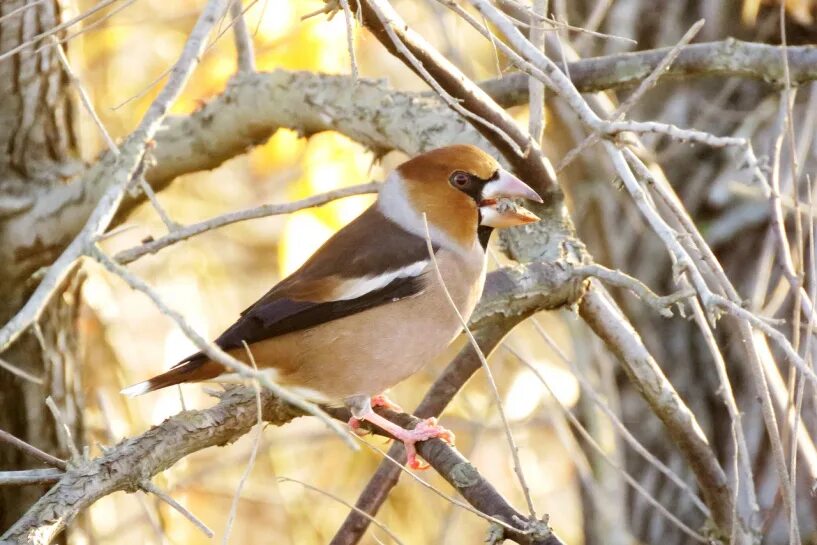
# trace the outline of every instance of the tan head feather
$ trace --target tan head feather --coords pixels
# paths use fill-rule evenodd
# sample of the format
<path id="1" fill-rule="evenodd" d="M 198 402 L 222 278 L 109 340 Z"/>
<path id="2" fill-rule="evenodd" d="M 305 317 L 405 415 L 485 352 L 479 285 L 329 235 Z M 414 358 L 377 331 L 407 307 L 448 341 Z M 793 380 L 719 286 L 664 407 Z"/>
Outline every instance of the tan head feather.
<path id="1" fill-rule="evenodd" d="M 479 217 L 477 204 L 472 197 L 452 186 L 450 181 L 452 175 L 459 170 L 485 180 L 491 178 L 500 167 L 497 161 L 479 148 L 469 145 L 454 145 L 433 150 L 415 157 L 399 166 L 397 171 L 404 182 L 409 203 L 419 213 L 425 213 L 430 224 L 443 232 L 465 248 L 472 246 L 476 240 Z"/>

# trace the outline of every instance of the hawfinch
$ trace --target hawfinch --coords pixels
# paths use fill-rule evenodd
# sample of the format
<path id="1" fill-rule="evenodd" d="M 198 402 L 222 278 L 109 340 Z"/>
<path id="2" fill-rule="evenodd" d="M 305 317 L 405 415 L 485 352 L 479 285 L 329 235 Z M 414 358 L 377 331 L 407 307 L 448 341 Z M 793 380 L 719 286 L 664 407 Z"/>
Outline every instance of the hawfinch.
<path id="1" fill-rule="evenodd" d="M 249 362 L 245 341 L 259 369 L 269 374 L 270 379 L 320 404 L 344 402 L 351 410 L 353 430 L 365 419 L 405 443 L 410 467 L 418 467 L 414 443 L 434 437 L 450 438 L 450 434 L 430 418 L 411 430 L 403 429 L 374 412 L 371 406 L 387 403 L 381 393 L 413 374 L 444 351 L 461 331 L 461 324 L 439 281 L 427 248 L 425 214 L 436 261 L 447 291 L 464 319 L 468 320 L 481 294 L 485 276 L 487 242 L 493 229 L 538 221 L 537 217 L 526 209 L 501 202 L 500 198 L 523 198 L 543 202 L 536 192 L 505 170 L 490 156 L 474 146 L 457 145 L 429 151 L 400 165 L 385 181 L 376 202 L 356 219 L 336 233 L 301 266 L 241 314 L 237 321 L 216 339 L 215 343 L 240 361 Z M 137 395 L 176 384 L 199 381 L 230 382 L 226 368 L 198 352 L 179 363 L 167 372 L 123 390 L 126 395 Z"/>

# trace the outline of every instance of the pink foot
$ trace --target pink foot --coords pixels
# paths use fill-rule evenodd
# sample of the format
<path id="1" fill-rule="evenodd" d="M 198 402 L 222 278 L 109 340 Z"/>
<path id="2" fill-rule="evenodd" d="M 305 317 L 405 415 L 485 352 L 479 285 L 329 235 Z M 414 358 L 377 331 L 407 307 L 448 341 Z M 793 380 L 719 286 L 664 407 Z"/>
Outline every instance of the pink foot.
<path id="1" fill-rule="evenodd" d="M 351 431 L 358 435 L 363 435 L 367 433 L 361 426 L 362 421 L 365 420 L 381 428 L 403 443 L 406 449 L 408 467 L 415 470 L 428 469 L 429 465 L 419 461 L 415 444 L 433 438 L 438 438 L 452 445 L 455 439 L 454 434 L 438 424 L 436 418 L 428 418 L 419 422 L 414 429 L 409 430 L 401 427 L 373 411 L 370 410 L 360 418 L 351 417 L 348 422 Z M 382 395 L 371 397 L 371 407 L 382 407 L 403 412 L 401 408 L 386 397 Z"/>
<path id="2" fill-rule="evenodd" d="M 434 438 L 438 438 L 448 443 L 453 445 L 455 438 L 454 434 L 449 430 L 437 424 L 437 420 L 432 417 L 419 422 L 412 431 L 401 428 L 397 428 L 401 431 L 393 430 L 389 430 L 397 439 L 403 442 L 406 449 L 407 459 L 407 466 L 412 469 L 419 470 L 423 470 L 429 468 L 428 464 L 419 460 L 417 454 L 415 443 Z"/>

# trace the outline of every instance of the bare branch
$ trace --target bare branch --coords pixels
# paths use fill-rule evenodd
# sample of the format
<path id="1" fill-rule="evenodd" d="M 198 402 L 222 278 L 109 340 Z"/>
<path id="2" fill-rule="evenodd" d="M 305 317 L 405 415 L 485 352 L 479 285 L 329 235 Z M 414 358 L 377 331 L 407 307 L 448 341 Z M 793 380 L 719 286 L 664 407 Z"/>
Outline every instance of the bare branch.
<path id="1" fill-rule="evenodd" d="M 70 470 L 19 520 L 0 539 L 42 545 L 47 544 L 81 512 L 100 498 L 117 491 L 133 492 L 139 489 L 145 480 L 175 464 L 185 456 L 208 447 L 228 444 L 250 431 L 257 424 L 256 393 L 250 388 L 235 388 L 225 392 L 216 406 L 205 410 L 183 412 L 168 419 L 139 436 L 128 439 L 104 452 L 99 458 L 84 461 Z M 505 521 L 516 530 L 506 531 L 506 537 L 526 545 L 557 545 L 561 543 L 556 536 L 542 528 L 523 528 L 516 519 L 521 517 L 466 459 L 453 448 L 439 440 L 429 440 L 417 445 L 421 455 L 475 507 L 484 513 Z M 264 420 L 275 425 L 283 425 L 303 413 L 265 392 L 262 396 Z M 385 411 L 384 416 L 404 427 L 410 427 L 418 422 L 416 417 Z M 349 411 L 335 410 L 339 419 L 348 419 Z"/>
<path id="2" fill-rule="evenodd" d="M 252 40 L 247 28 L 242 7 L 241 0 L 231 0 L 230 13 L 233 20 L 233 29 L 235 48 L 236 46 L 238 68 L 240 72 L 249 73 L 253 73 L 256 69 L 255 65 L 254 50 Z"/>
<path id="3" fill-rule="evenodd" d="M 37 459 L 58 469 L 65 470 L 67 467 L 67 462 L 51 455 L 34 446 L 27 443 L 7 432 L 0 429 L 0 442 L 4 442 L 32 456 Z"/>
<path id="4" fill-rule="evenodd" d="M 2 358 L 0 358 L 0 368 L 4 369 L 9 372 L 17 376 L 34 384 L 42 385 L 44 382 L 42 378 L 33 375 L 13 364 L 9 362 Z"/>
<path id="5" fill-rule="evenodd" d="M 145 480 L 139 484 L 139 488 L 146 492 L 153 494 L 178 512 L 204 533 L 206 537 L 211 538 L 215 535 L 211 529 L 187 509 L 165 492 L 160 489 L 149 480 Z"/>
<path id="6" fill-rule="evenodd" d="M 45 403 L 52 414 L 58 428 L 71 455 L 71 463 L 77 463 L 83 458 L 74 439 L 69 426 L 67 422 L 51 396 L 46 396 Z"/>
<path id="7" fill-rule="evenodd" d="M 114 257 L 115 261 L 123 265 L 136 260 L 148 254 L 154 254 L 162 249 L 205 232 L 238 222 L 258 218 L 290 213 L 307 208 L 319 206 L 349 196 L 378 192 L 381 184 L 377 182 L 342 188 L 296 201 L 283 204 L 269 204 L 222 215 L 198 223 L 177 228 L 161 238 L 147 242 L 139 246 L 121 251 Z"/>
<path id="8" fill-rule="evenodd" d="M 276 479 L 280 482 L 291 482 L 296 483 L 308 489 L 319 493 L 330 498 L 339 503 L 357 512 L 362 516 L 366 517 L 371 522 L 386 533 L 396 544 L 403 545 L 403 541 L 392 531 L 385 525 L 363 511 L 334 494 L 296 479 L 285 477 L 279 477 Z"/>
<path id="9" fill-rule="evenodd" d="M 786 81 L 781 63 L 782 47 L 729 39 L 724 41 L 693 44 L 685 47 L 667 70 L 660 75 L 659 82 L 681 78 L 713 76 L 724 77 L 741 77 L 761 80 L 777 87 L 783 87 Z M 672 47 L 577 60 L 558 67 L 569 72 L 573 83 L 580 92 L 589 92 L 619 89 L 636 85 L 652 73 Z M 483 82 L 479 85 L 495 100 L 504 107 L 522 104 L 528 101 L 528 76 L 524 74 L 510 74 L 500 78 Z M 813 46 L 787 47 L 786 53 L 789 62 L 791 82 L 794 86 L 817 80 L 817 47 Z"/>
<path id="10" fill-rule="evenodd" d="M 56 51 L 58 58 L 70 80 L 76 89 L 83 105 L 86 109 L 103 138 L 110 151 L 115 155 L 119 154 L 118 148 L 106 129 L 96 112 L 90 99 L 84 87 L 78 77 L 73 70 L 69 62 L 62 45 L 55 36 L 51 36 L 51 40 Z"/>
<path id="11" fill-rule="evenodd" d="M 146 181 L 143 176 L 140 176 L 137 181 L 138 186 L 148 199 L 151 205 L 160 218 L 162 222 L 170 233 L 174 233 L 182 227 L 171 218 L 159 201 L 153 189 Z"/>
<path id="12" fill-rule="evenodd" d="M 346 27 L 347 45 L 348 52 L 350 57 L 351 73 L 355 81 L 357 81 L 359 77 L 359 71 L 357 63 L 354 45 L 354 18 L 349 4 L 349 0 L 339 0 L 343 10 Z"/>
<path id="13" fill-rule="evenodd" d="M 39 469 L 12 471 L 0 471 L 0 486 L 18 486 L 33 485 L 52 484 L 58 481 L 65 474 L 62 470 L 50 468 L 48 469 Z"/>
<path id="14" fill-rule="evenodd" d="M 87 11 L 82 13 L 71 19 L 53 27 L 29 40 L 20 44 L 13 48 L 0 54 L 0 62 L 2 62 L 23 50 L 38 43 L 38 42 L 78 23 L 119 0 L 102 0 Z"/>
<path id="15" fill-rule="evenodd" d="M 24 330 L 37 320 L 52 294 L 79 257 L 86 253 L 96 237 L 105 230 L 116 212 L 128 184 L 143 162 L 146 146 L 156 133 L 169 108 L 178 96 L 198 62 L 199 56 L 205 45 L 206 38 L 219 16 L 224 10 L 224 0 L 211 0 L 204 9 L 190 35 L 166 85 L 148 109 L 138 127 L 124 142 L 118 155 L 112 160 L 99 162 L 88 172 L 88 183 L 101 184 L 106 188 L 82 229 L 49 268 L 41 282 L 22 308 L 0 330 L 0 352 L 5 350 Z"/>
<path id="16" fill-rule="evenodd" d="M 672 305 L 677 304 L 695 295 L 695 291 L 691 288 L 683 290 L 664 296 L 657 295 L 641 281 L 618 270 L 612 270 L 597 264 L 588 264 L 574 269 L 574 274 L 583 279 L 590 277 L 597 278 L 607 284 L 630 290 L 646 303 L 654 308 L 663 316 L 668 318 L 673 316 L 671 309 Z"/>
<path id="17" fill-rule="evenodd" d="M 253 381 L 252 385 L 255 393 L 256 407 L 256 433 L 253 439 L 253 446 L 245 470 L 240 479 L 233 497 L 222 540 L 222 545 L 228 545 L 233 523 L 235 521 L 242 490 L 253 469 L 263 435 L 263 426 L 261 392 L 261 387 L 258 381 Z M 254 370 L 257 371 L 257 363 L 247 342 L 242 340 L 245 351 Z"/>
<path id="18" fill-rule="evenodd" d="M 596 285 L 589 289 L 579 306 L 580 315 L 622 363 L 628 375 L 665 426 L 670 436 L 678 447 L 695 475 L 704 498 L 716 524 L 723 529 L 731 529 L 732 507 L 731 491 L 724 472 L 694 415 L 679 396 L 621 312 L 600 286 Z"/>

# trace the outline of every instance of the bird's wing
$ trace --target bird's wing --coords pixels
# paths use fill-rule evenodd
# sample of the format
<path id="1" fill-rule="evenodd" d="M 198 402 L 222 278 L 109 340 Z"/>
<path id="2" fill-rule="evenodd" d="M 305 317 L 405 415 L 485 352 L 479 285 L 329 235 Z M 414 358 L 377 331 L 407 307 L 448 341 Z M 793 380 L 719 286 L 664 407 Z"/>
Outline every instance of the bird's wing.
<path id="1" fill-rule="evenodd" d="M 281 282 L 241 314 L 240 318 L 214 342 L 226 350 L 292 332 L 307 329 L 366 310 L 420 294 L 426 288 L 429 259 L 426 240 L 408 232 L 381 214 L 375 205 L 329 239 L 303 266 Z M 201 358 L 201 354 L 195 354 L 181 363 Z"/>

